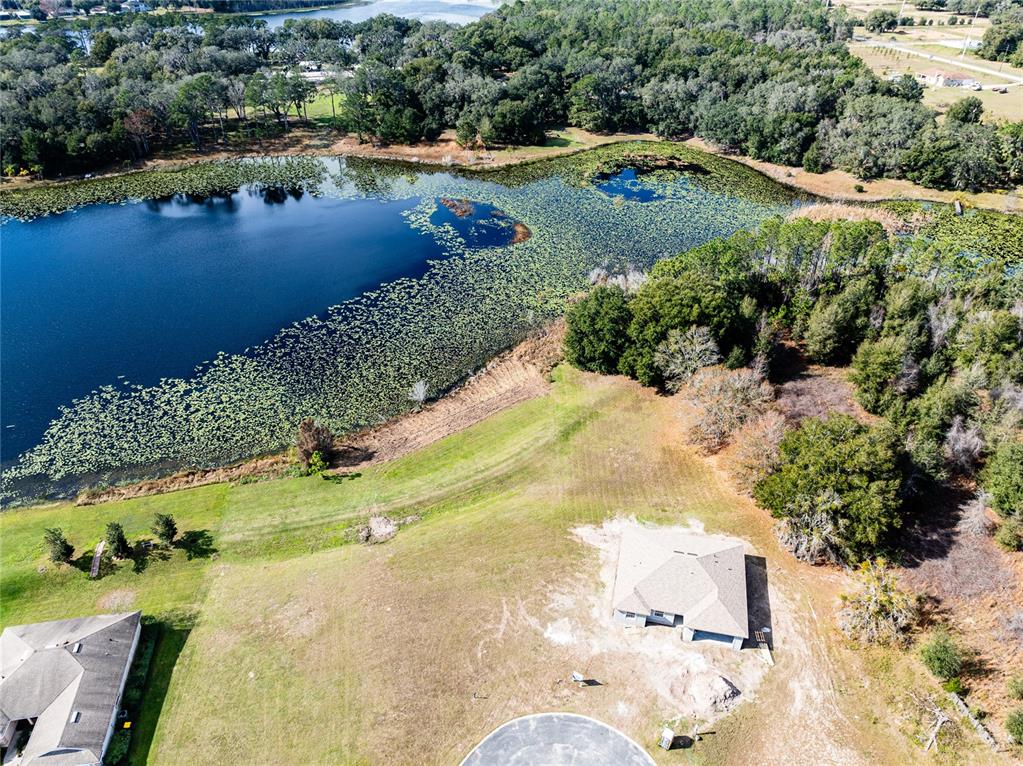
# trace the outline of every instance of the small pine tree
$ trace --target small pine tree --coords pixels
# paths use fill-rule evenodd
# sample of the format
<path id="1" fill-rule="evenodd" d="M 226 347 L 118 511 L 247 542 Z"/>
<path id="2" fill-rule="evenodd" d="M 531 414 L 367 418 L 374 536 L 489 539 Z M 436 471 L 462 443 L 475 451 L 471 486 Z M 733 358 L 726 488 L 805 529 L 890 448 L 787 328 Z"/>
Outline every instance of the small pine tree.
<path id="1" fill-rule="evenodd" d="M 918 612 L 916 600 L 909 594 L 898 588 L 895 576 L 888 568 L 885 560 L 864 561 L 859 567 L 858 588 L 853 594 L 842 594 L 843 607 L 840 617 L 840 627 L 849 637 L 864 643 L 885 645 L 902 643 L 908 630 L 916 620 Z"/>
<path id="2" fill-rule="evenodd" d="M 114 522 L 107 523 L 105 538 L 108 549 L 115 559 L 124 559 L 130 557 L 131 553 L 131 549 L 125 536 L 122 526 L 118 523 Z"/>
<path id="3" fill-rule="evenodd" d="M 177 527 L 173 515 L 157 513 L 154 518 L 154 522 L 151 528 L 151 530 L 163 544 L 168 546 L 172 545 L 177 534 Z"/>
<path id="4" fill-rule="evenodd" d="M 48 528 L 44 530 L 44 541 L 49 550 L 49 558 L 55 563 L 69 563 L 74 552 L 74 547 L 67 540 L 60 528 Z"/>
<path id="5" fill-rule="evenodd" d="M 1023 700 L 1023 676 L 1015 676 L 1007 682 L 1007 691 L 1010 698 L 1017 700 Z"/>
<path id="6" fill-rule="evenodd" d="M 1006 730 L 1017 744 L 1023 744 L 1023 709 L 1016 709 L 1007 716 L 1005 724 Z"/>

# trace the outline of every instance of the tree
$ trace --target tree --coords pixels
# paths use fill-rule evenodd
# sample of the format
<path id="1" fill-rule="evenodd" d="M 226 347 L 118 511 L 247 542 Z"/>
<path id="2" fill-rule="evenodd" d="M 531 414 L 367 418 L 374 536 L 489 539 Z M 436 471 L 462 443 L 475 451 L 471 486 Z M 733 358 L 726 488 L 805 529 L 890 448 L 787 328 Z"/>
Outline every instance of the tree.
<path id="1" fill-rule="evenodd" d="M 729 371 L 705 369 L 695 375 L 690 382 L 688 392 L 696 411 L 688 434 L 691 441 L 709 452 L 717 451 L 727 443 L 734 432 L 746 422 L 758 416 L 773 397 L 773 391 L 759 372 L 749 369 L 740 369 Z"/>
<path id="2" fill-rule="evenodd" d="M 857 575 L 857 587 L 851 594 L 842 594 L 843 605 L 839 617 L 839 626 L 847 636 L 862 643 L 884 645 L 898 645 L 905 642 L 907 632 L 917 620 L 918 606 L 915 598 L 899 588 L 894 573 L 889 569 L 885 560 L 879 559 L 861 562 Z"/>
<path id="3" fill-rule="evenodd" d="M 877 414 L 884 413 L 897 402 L 916 390 L 918 386 L 918 379 L 914 372 L 919 372 L 911 353 L 908 341 L 902 336 L 887 336 L 875 341 L 867 341 L 862 344 L 853 358 L 850 379 L 857 386 L 856 398 L 867 411 Z"/>
<path id="4" fill-rule="evenodd" d="M 785 418 L 777 411 L 770 411 L 762 416 L 743 425 L 733 436 L 735 447 L 728 466 L 734 480 L 741 490 L 751 494 L 756 484 L 771 474 L 777 469 L 779 461 L 779 445 L 785 433 Z"/>
<path id="5" fill-rule="evenodd" d="M 959 100 L 952 104 L 947 110 L 945 114 L 947 120 L 963 123 L 979 123 L 984 110 L 983 103 L 979 98 L 971 96 Z"/>
<path id="6" fill-rule="evenodd" d="M 156 513 L 154 517 L 154 521 L 151 527 L 153 533 L 165 546 L 172 546 L 178 531 L 176 523 L 172 515 L 168 514 Z"/>
<path id="7" fill-rule="evenodd" d="M 1004 517 L 1015 516 L 1023 520 L 1023 441 L 1006 441 L 998 446 L 982 473 L 982 484 L 985 491 L 990 495 L 992 507 Z"/>
<path id="8" fill-rule="evenodd" d="M 116 522 L 109 522 L 106 527 L 105 537 L 107 548 L 113 557 L 119 559 L 125 559 L 131 556 L 131 549 L 125 536 L 122 525 Z"/>
<path id="9" fill-rule="evenodd" d="M 810 315 L 806 336 L 807 351 L 811 358 L 821 363 L 847 362 L 851 355 L 867 334 L 870 324 L 871 309 L 875 300 L 875 290 L 869 280 L 861 279 L 852 282 L 832 300 L 819 300 Z"/>
<path id="10" fill-rule="evenodd" d="M 544 137 L 544 132 L 534 112 L 522 101 L 506 99 L 499 102 L 489 121 L 489 129 L 483 138 L 486 143 L 529 145 L 542 144 Z"/>
<path id="11" fill-rule="evenodd" d="M 674 329 L 670 331 L 667 339 L 658 346 L 654 359 L 654 363 L 659 371 L 667 390 L 673 393 L 677 391 L 700 369 L 718 363 L 721 358 L 717 345 L 708 328 L 693 326 L 686 330 Z"/>
<path id="12" fill-rule="evenodd" d="M 55 563 L 69 563 L 73 554 L 75 549 L 67 540 L 61 528 L 48 528 L 44 530 L 44 542 L 48 548 L 50 560 Z"/>
<path id="13" fill-rule="evenodd" d="M 875 9 L 868 14 L 865 20 L 864 25 L 866 29 L 877 34 L 891 31 L 897 28 L 898 24 L 898 16 L 892 11 L 884 9 Z"/>
<path id="14" fill-rule="evenodd" d="M 334 438 L 331 432 L 326 426 L 319 424 L 311 417 L 306 417 L 300 423 L 296 439 L 297 457 L 303 468 L 308 469 L 313 454 L 319 452 L 324 458 L 328 458 L 334 453 Z"/>
<path id="15" fill-rule="evenodd" d="M 566 318 L 567 330 L 565 341 L 566 357 L 570 363 L 581 369 L 608 374 L 618 372 L 619 362 L 627 343 L 627 329 L 632 316 L 624 292 L 618 287 L 599 285 L 592 289 L 586 297 L 569 307 Z"/>
<path id="16" fill-rule="evenodd" d="M 941 627 L 935 631 L 931 638 L 920 650 L 920 655 L 924 664 L 933 675 L 945 681 L 958 677 L 962 671 L 964 662 L 962 649 L 945 628 Z"/>
<path id="17" fill-rule="evenodd" d="M 779 449 L 779 467 L 774 473 L 756 484 L 753 494 L 759 503 L 779 518 L 801 517 L 811 512 L 824 514 L 834 525 L 834 538 L 841 560 L 856 563 L 872 556 L 889 533 L 902 524 L 899 490 L 901 483 L 900 460 L 901 454 L 897 435 L 885 426 L 866 427 L 847 415 L 834 415 L 826 419 L 808 418 L 782 439 Z"/>

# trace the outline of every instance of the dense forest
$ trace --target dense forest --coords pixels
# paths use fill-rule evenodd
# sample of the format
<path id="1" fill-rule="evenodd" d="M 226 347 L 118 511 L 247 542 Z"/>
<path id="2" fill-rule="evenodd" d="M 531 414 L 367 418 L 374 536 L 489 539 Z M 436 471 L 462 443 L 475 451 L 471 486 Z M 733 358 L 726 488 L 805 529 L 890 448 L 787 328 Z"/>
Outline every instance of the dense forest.
<path id="1" fill-rule="evenodd" d="M 921 104 L 921 86 L 908 76 L 892 83 L 878 78 L 844 46 L 854 22 L 844 11 L 804 0 L 682 3 L 664 0 L 518 0 L 465 27 L 381 15 L 360 23 L 292 19 L 276 31 L 247 16 L 125 14 L 47 21 L 34 32 L 13 32 L 0 42 L 0 102 L 3 172 L 53 176 L 141 158 L 157 147 L 190 140 L 197 148 L 235 136 L 250 140 L 290 129 L 289 115 L 300 115 L 318 92 L 330 95 L 335 127 L 379 143 L 414 142 L 453 128 L 464 145 L 529 144 L 543 140 L 545 128 L 567 124 L 598 132 L 650 130 L 669 140 L 697 135 L 721 147 L 769 161 L 820 171 L 837 166 L 862 178 L 905 177 L 932 187 L 975 190 L 1013 185 L 1023 180 L 1023 125 L 981 123 L 979 109 L 960 109 L 960 118 L 937 122 L 935 113 Z M 326 73 L 317 87 L 301 70 L 312 67 Z"/>
<path id="2" fill-rule="evenodd" d="M 983 219 L 957 227 L 950 235 L 937 235 L 934 227 L 912 236 L 890 234 L 876 221 L 774 220 L 754 233 L 740 233 L 657 263 L 647 278 L 615 279 L 597 272 L 591 292 L 568 311 L 567 359 L 582 369 L 623 374 L 669 391 L 684 390 L 695 408 L 690 440 L 712 453 L 735 442 L 731 468 L 738 482 L 779 519 L 779 537 L 798 557 L 815 562 L 855 563 L 893 549 L 896 532 L 925 497 L 933 497 L 947 482 L 978 478 L 985 502 L 1004 518 L 996 538 L 1007 548 L 1023 550 L 1023 288 L 1018 242 L 1001 251 L 981 247 L 963 232 Z M 806 418 L 792 428 L 771 406 L 780 354 L 795 347 L 814 363 L 846 367 L 859 404 L 871 415 L 857 419 L 845 413 Z"/>

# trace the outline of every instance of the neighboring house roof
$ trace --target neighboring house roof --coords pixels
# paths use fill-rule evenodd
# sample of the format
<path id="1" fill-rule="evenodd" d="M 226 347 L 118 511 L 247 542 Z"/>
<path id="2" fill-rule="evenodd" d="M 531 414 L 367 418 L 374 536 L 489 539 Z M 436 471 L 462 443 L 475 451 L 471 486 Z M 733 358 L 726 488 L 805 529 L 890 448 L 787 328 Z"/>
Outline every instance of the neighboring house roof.
<path id="1" fill-rule="evenodd" d="M 112 614 L 8 627 L 0 635 L 0 721 L 37 718 L 21 761 L 22 766 L 75 766 L 100 763 L 108 730 L 114 717 L 123 682 L 132 659 L 141 612 Z"/>
<path id="2" fill-rule="evenodd" d="M 748 617 L 744 545 L 734 540 L 718 537 L 695 535 L 644 527 L 625 530 L 622 538 L 613 597 L 614 609 L 645 614 L 654 610 L 683 616 L 685 625 L 696 630 L 748 638 Z"/>

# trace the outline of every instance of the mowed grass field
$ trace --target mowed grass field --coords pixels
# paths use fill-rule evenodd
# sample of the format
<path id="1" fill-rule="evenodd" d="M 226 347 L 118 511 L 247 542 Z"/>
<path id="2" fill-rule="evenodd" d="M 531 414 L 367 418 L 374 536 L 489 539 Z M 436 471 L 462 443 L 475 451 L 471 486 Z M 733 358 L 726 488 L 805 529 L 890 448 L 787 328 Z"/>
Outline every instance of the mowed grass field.
<path id="1" fill-rule="evenodd" d="M 551 395 L 521 404 L 407 457 L 334 481 L 312 477 L 233 486 L 221 485 L 94 507 L 50 506 L 0 514 L 0 587 L 3 625 L 136 608 L 169 625 L 159 646 L 132 750 L 132 763 L 457 764 L 485 734 L 511 717 L 546 710 L 570 710 L 594 716 L 626 730 L 664 763 L 744 764 L 757 752 L 764 763 L 817 763 L 814 746 L 824 739 L 866 754 L 863 763 L 917 763 L 921 750 L 899 735 L 875 707 L 889 688 L 859 678 L 862 667 L 827 637 L 839 580 L 786 559 L 773 542 L 769 518 L 731 490 L 709 463 L 681 443 L 676 402 L 626 380 L 585 374 L 558 367 Z M 744 705 L 695 750 L 668 754 L 652 747 L 667 712 L 654 696 L 629 695 L 635 679 L 601 655 L 546 639 L 545 627 L 558 616 L 550 595 L 566 583 L 599 588 L 597 552 L 576 540 L 572 528 L 627 514 L 658 523 L 703 522 L 709 531 L 740 535 L 768 558 L 772 586 L 779 594 L 778 662 L 752 704 Z M 101 538 L 106 521 L 119 520 L 131 540 L 143 537 L 155 512 L 173 512 L 181 530 L 206 543 L 150 560 L 142 572 L 127 563 L 94 582 L 81 569 L 49 565 L 42 544 L 43 528 L 60 525 L 82 554 Z M 349 544 L 349 530 L 376 514 L 421 517 L 385 544 Z M 564 681 L 574 669 L 600 679 L 605 686 L 582 690 Z M 920 677 L 886 655 L 886 668 L 896 663 L 900 684 Z M 771 757 L 798 750 L 811 760 Z"/>

